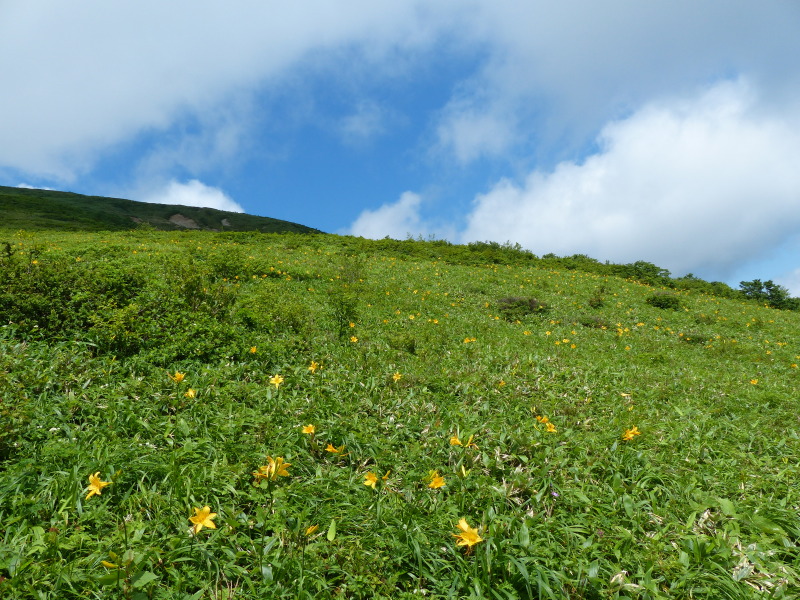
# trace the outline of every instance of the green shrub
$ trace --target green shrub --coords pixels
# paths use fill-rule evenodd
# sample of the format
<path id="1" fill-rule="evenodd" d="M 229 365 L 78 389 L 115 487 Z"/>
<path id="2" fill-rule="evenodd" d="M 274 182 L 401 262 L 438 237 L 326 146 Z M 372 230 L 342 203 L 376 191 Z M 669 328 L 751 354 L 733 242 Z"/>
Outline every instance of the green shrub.
<path id="1" fill-rule="evenodd" d="M 586 302 L 590 307 L 595 309 L 603 307 L 605 304 L 605 300 L 603 295 L 606 291 L 606 288 L 603 286 L 599 286 L 595 291 L 594 295 Z"/>
<path id="2" fill-rule="evenodd" d="M 679 310 L 681 306 L 680 298 L 674 294 L 663 292 L 658 292 L 646 299 L 646 302 L 652 306 L 663 309 Z"/>
<path id="3" fill-rule="evenodd" d="M 612 324 L 598 316 L 594 315 L 581 315 L 576 321 L 585 327 L 599 329 L 608 329 L 612 327 Z"/>
<path id="4" fill-rule="evenodd" d="M 512 322 L 520 320 L 531 314 L 541 314 L 549 311 L 549 306 L 545 303 L 533 297 L 513 297 L 508 297 L 502 298 L 497 301 L 498 309 L 503 318 Z"/>
<path id="5" fill-rule="evenodd" d="M 351 333 L 350 324 L 357 322 L 361 294 L 364 287 L 364 255 L 352 256 L 342 255 L 339 260 L 336 270 L 337 274 L 334 286 L 328 297 L 329 311 L 334 323 L 334 328 L 340 341 L 350 337 Z"/>

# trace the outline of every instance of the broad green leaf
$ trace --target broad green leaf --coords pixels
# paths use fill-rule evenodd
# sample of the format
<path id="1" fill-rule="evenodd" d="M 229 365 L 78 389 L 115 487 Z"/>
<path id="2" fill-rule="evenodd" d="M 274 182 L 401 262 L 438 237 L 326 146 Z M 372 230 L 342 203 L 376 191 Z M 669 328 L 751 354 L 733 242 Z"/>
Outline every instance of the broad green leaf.
<path id="1" fill-rule="evenodd" d="M 326 537 L 329 542 L 335 541 L 334 540 L 336 536 L 336 524 L 335 519 L 332 519 L 332 520 L 329 526 Z"/>
<path id="2" fill-rule="evenodd" d="M 147 571 L 143 571 L 135 574 L 132 578 L 132 587 L 137 588 L 143 587 L 148 584 L 158 579 L 158 576 L 151 572 Z"/>
<path id="3" fill-rule="evenodd" d="M 724 515 L 731 517 L 736 516 L 736 511 L 733 502 L 725 498 L 718 498 L 719 505 Z"/>

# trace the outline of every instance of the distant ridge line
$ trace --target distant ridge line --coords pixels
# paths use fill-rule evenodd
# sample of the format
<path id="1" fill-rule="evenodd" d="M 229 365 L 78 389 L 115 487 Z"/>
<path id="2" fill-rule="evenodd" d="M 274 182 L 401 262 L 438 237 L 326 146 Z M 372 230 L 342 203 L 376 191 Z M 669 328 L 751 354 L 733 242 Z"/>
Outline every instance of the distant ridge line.
<path id="1" fill-rule="evenodd" d="M 0 229 L 84 231 L 123 231 L 149 226 L 159 230 L 171 231 L 180 230 L 223 231 L 254 231 L 266 233 L 324 233 L 319 230 L 296 223 L 272 218 L 220 210 L 212 208 L 152 203 L 119 198 L 86 195 L 62 191 L 0 186 Z"/>

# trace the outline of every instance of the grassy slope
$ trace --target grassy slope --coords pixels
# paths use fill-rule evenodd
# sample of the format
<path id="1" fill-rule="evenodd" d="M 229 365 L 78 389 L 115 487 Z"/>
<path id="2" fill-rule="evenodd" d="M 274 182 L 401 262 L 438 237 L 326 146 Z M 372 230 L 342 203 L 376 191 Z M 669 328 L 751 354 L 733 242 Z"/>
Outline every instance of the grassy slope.
<path id="1" fill-rule="evenodd" d="M 195 221 L 201 229 L 208 230 L 310 233 L 318 233 L 318 231 L 301 225 L 276 219 L 204 208 L 138 202 L 124 199 L 88 196 L 65 192 L 0 186 L 0 228 L 7 229 L 81 231 L 121 231 L 135 228 L 139 220 L 162 230 L 182 229 L 168 220 L 175 214 L 180 214 Z M 227 219 L 229 226 L 222 225 L 223 219 Z"/>
<path id="2" fill-rule="evenodd" d="M 0 311 L 15 322 L 0 329 L 0 458 L 0 579 L 2 598 L 101 597 L 118 587 L 120 596 L 157 598 L 374 597 L 728 598 L 797 597 L 800 448 L 797 411 L 800 316 L 751 304 L 684 292 L 681 311 L 656 309 L 645 302 L 655 289 L 612 277 L 503 265 L 469 266 L 389 252 L 380 243 L 329 236 L 141 232 L 88 234 L 18 234 L 5 261 Z M 532 295 L 551 306 L 549 312 L 512 322 L 501 317 L 500 298 Z M 291 462 L 290 475 L 254 487 L 252 474 L 271 455 Z M 465 517 L 483 539 L 469 555 L 455 545 L 456 522 Z M 192 508 L 209 505 L 218 529 L 187 535 Z M 96 472 L 112 485 L 86 500 L 87 475 Z M 434 469 L 446 479 L 441 489 L 427 487 Z M 642 434 L 625 443 L 620 435 L 635 425 Z M 364 475 L 388 473 L 372 490 Z M 324 451 L 328 444 L 345 447 L 342 455 Z M 317 426 L 313 437 L 300 432 L 307 423 Z M 177 371 L 187 374 L 180 384 L 167 377 Z"/>

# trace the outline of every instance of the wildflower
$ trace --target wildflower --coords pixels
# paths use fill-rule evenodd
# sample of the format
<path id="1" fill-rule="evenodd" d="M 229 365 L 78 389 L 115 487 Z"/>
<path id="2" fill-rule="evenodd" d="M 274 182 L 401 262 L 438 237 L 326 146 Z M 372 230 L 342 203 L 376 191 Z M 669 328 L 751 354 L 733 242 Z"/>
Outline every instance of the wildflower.
<path id="1" fill-rule="evenodd" d="M 314 435 L 316 430 L 315 425 L 311 424 L 302 427 L 302 433 L 312 435 Z"/>
<path id="2" fill-rule="evenodd" d="M 309 364 L 308 370 L 313 374 L 318 370 L 320 365 L 315 361 L 311 361 L 310 366 Z"/>
<path id="3" fill-rule="evenodd" d="M 553 433 L 557 432 L 557 429 L 552 422 L 548 422 L 546 425 L 546 431 L 549 433 Z"/>
<path id="4" fill-rule="evenodd" d="M 268 465 L 260 466 L 253 474 L 257 481 L 263 479 L 274 481 L 280 476 L 290 476 L 287 469 L 292 463 L 286 463 L 282 457 L 276 457 L 274 460 L 270 455 L 267 458 Z"/>
<path id="5" fill-rule="evenodd" d="M 310 537 L 312 535 L 319 529 L 319 525 L 314 524 L 308 527 L 305 531 L 305 535 L 306 537 Z"/>
<path id="6" fill-rule="evenodd" d="M 184 396 L 191 399 L 196 397 L 196 390 L 195 390 L 191 388 L 185 392 Z"/>
<path id="7" fill-rule="evenodd" d="M 284 381 L 284 378 L 280 375 L 276 374 L 269 379 L 269 384 L 274 385 L 277 390 Z"/>
<path id="8" fill-rule="evenodd" d="M 257 352 L 257 348 L 256 346 L 252 346 L 249 351 L 251 354 L 255 354 Z"/>
<path id="9" fill-rule="evenodd" d="M 216 529 L 216 525 L 213 523 L 213 519 L 217 516 L 217 513 L 212 513 L 209 506 L 206 506 L 201 509 L 199 508 L 194 508 L 195 515 L 188 519 L 194 524 L 194 533 L 196 534 L 204 527 L 212 529 Z"/>
<path id="10" fill-rule="evenodd" d="M 185 376 L 185 373 L 183 373 L 176 371 L 174 375 L 170 374 L 167 375 L 176 383 L 180 383 L 184 380 Z"/>
<path id="11" fill-rule="evenodd" d="M 349 326 L 350 328 L 354 328 L 355 327 L 355 323 L 353 322 L 349 322 Z"/>
<path id="12" fill-rule="evenodd" d="M 359 341 L 357 336 L 351 336 L 350 341 L 352 343 L 357 343 Z"/>
<path id="13" fill-rule="evenodd" d="M 395 372 L 392 376 L 393 381 L 395 382 L 399 381 L 402 377 L 402 374 L 398 372 Z"/>
<path id="14" fill-rule="evenodd" d="M 458 434 L 454 434 L 450 439 L 450 445 L 456 446 L 461 446 L 462 444 L 457 435 Z"/>
<path id="15" fill-rule="evenodd" d="M 385 482 L 387 481 L 391 472 L 391 470 L 388 470 L 382 477 L 381 479 Z"/>
<path id="16" fill-rule="evenodd" d="M 436 489 L 442 487 L 446 485 L 445 480 L 440 474 L 435 470 L 430 472 L 428 479 L 430 480 L 428 487 L 432 489 Z"/>
<path id="17" fill-rule="evenodd" d="M 477 529 L 471 528 L 468 524 L 465 518 L 460 518 L 458 525 L 458 529 L 462 532 L 457 534 L 452 535 L 457 538 L 456 546 L 467 546 L 468 551 L 476 544 L 484 540 L 478 534 Z"/>
<path id="18" fill-rule="evenodd" d="M 537 414 L 536 419 L 539 423 L 545 424 L 549 422 L 549 418 L 545 416 L 539 415 L 538 416 Z"/>
<path id="19" fill-rule="evenodd" d="M 641 435 L 641 433 L 636 425 L 633 428 L 625 430 L 624 434 L 622 436 L 623 441 L 630 441 L 636 436 Z"/>
<path id="20" fill-rule="evenodd" d="M 104 482 L 100 480 L 99 471 L 94 474 L 89 476 L 89 492 L 86 497 L 86 500 L 90 498 L 94 495 L 100 495 L 103 488 L 111 484 L 111 482 Z"/>
<path id="21" fill-rule="evenodd" d="M 752 379 L 751 378 L 750 383 L 753 385 L 757 385 L 758 383 L 758 379 L 754 379 L 756 378 Z"/>
<path id="22" fill-rule="evenodd" d="M 338 448 L 334 447 L 331 443 L 328 443 L 326 448 L 326 452 L 327 451 L 334 454 L 342 454 L 345 447 L 345 445 L 343 445 Z"/>
<path id="23" fill-rule="evenodd" d="M 370 472 L 366 473 L 364 477 L 364 485 L 368 486 L 374 489 L 376 485 L 378 478 L 374 473 L 370 471 Z"/>

